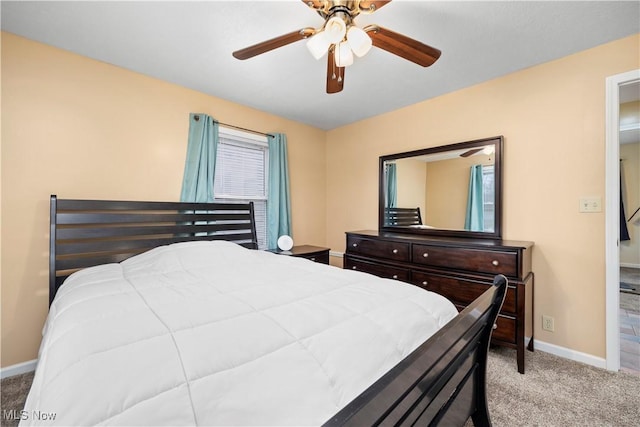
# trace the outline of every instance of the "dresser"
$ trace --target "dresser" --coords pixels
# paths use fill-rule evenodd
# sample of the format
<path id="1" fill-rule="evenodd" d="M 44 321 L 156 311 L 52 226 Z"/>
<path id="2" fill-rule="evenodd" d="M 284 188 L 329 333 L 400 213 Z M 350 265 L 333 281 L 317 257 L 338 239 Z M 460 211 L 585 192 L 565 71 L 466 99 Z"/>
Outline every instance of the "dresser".
<path id="1" fill-rule="evenodd" d="M 529 338 L 528 350 L 533 351 L 533 298 L 534 276 L 531 266 L 533 242 L 431 236 L 366 230 L 346 233 L 346 249 L 344 257 L 344 268 L 366 272 L 382 277 L 403 281 L 443 295 L 453 302 L 460 311 L 481 294 L 491 285 L 495 275 L 502 274 L 507 277 L 509 284 L 505 300 L 492 335 L 492 344 L 508 346 L 517 349 L 517 368 L 520 373 L 525 372 L 525 337 Z"/>

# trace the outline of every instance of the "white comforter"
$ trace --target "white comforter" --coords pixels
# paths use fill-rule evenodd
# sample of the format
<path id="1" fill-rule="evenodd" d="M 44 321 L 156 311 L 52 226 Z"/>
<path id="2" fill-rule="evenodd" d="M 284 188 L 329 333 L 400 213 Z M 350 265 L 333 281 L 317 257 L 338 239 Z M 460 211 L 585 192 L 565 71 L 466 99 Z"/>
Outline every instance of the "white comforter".
<path id="1" fill-rule="evenodd" d="M 229 242 L 192 242 L 160 247 L 122 262 L 85 269 L 69 277 L 57 294 L 48 316 L 35 379 L 22 416 L 22 425 L 315 425 L 323 423 L 457 314 L 455 307 L 443 297 L 407 284 L 262 251 L 249 250 Z"/>

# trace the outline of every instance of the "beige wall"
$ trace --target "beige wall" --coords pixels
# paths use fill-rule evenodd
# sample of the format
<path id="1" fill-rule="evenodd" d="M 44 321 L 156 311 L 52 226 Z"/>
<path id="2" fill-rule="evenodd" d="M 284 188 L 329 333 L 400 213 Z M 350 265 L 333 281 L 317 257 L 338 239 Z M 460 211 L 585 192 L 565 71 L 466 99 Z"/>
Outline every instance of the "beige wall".
<path id="1" fill-rule="evenodd" d="M 377 158 L 382 155 L 504 134 L 504 203 L 503 238 L 535 241 L 533 265 L 536 275 L 535 302 L 535 339 L 599 357 L 605 357 L 605 274 L 604 251 L 605 213 L 578 213 L 579 197 L 588 196 L 605 197 L 605 77 L 639 68 L 640 36 L 636 35 L 566 57 L 328 132 L 327 145 L 327 173 L 328 243 L 334 250 L 344 250 L 344 231 L 377 228 Z M 555 317 L 555 332 L 541 331 L 541 314 Z M 425 80 L 431 75 L 426 69 Z"/>
<path id="2" fill-rule="evenodd" d="M 396 176 L 398 185 L 397 190 L 397 207 L 402 208 L 414 208 L 419 207 L 422 215 L 425 210 L 425 196 L 427 180 L 426 178 L 427 170 L 427 164 L 423 161 L 412 159 L 400 159 L 395 161 L 396 165 Z M 405 185 L 410 182 L 412 185 Z"/>
<path id="3" fill-rule="evenodd" d="M 629 219 L 634 212 L 640 205 L 640 142 L 636 142 L 629 144 L 620 144 L 620 151 L 622 182 L 623 200 L 625 201 L 626 219 Z M 620 242 L 620 264 L 640 268 L 640 213 L 637 213 L 632 222 L 626 222 L 631 240 Z M 621 104 L 619 113 L 621 126 L 640 126 L 640 101 Z"/>
<path id="4" fill-rule="evenodd" d="M 473 156 L 429 162 L 427 182 L 427 211 L 425 224 L 438 228 L 459 230 L 463 230 L 465 225 L 466 213 L 469 188 L 470 169 L 472 165 L 479 164 L 485 165 L 492 164 L 489 160 L 489 156 L 482 154 L 478 154 Z"/>
<path id="5" fill-rule="evenodd" d="M 640 142 L 624 144 L 620 144 L 620 150 L 622 181 L 623 198 L 625 205 L 626 221 L 630 218 L 634 211 L 640 207 Z M 640 268 L 640 212 L 638 212 L 632 221 L 627 222 L 627 226 L 631 240 L 620 242 L 620 264 Z"/>
<path id="6" fill-rule="evenodd" d="M 296 241 L 324 246 L 326 237 L 326 196 L 325 132 L 321 130 L 73 54 L 2 32 L 2 162 L 1 166 L 2 224 L 2 367 L 36 358 L 48 302 L 48 202 L 50 193 L 66 198 L 130 199 L 179 201 L 186 148 L 189 112 L 209 113 L 222 122 L 266 132 L 282 132 L 287 134 L 292 198 L 293 236 Z"/>

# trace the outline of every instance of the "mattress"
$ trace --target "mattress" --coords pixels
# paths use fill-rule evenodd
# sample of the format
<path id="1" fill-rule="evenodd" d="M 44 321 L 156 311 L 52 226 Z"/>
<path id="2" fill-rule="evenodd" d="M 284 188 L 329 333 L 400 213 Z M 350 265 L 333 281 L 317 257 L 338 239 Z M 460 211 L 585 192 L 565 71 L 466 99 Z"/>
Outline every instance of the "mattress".
<path id="1" fill-rule="evenodd" d="M 36 373 L 20 425 L 321 425 L 456 315 L 455 306 L 443 297 L 408 284 L 263 251 L 250 250 L 226 241 L 182 243 L 159 247 L 119 263 L 87 268 L 71 275 L 59 290 L 46 320 Z"/>

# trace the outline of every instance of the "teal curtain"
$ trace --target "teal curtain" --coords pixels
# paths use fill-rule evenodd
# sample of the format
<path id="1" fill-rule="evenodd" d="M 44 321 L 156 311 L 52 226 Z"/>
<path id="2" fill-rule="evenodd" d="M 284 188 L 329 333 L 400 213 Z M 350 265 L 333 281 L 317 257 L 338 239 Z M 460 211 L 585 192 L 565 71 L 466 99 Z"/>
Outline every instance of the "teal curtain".
<path id="1" fill-rule="evenodd" d="M 268 135 L 269 159 L 268 182 L 267 217 L 267 247 L 271 249 L 276 248 L 278 238 L 283 235 L 287 235 L 291 236 L 291 218 L 290 195 L 286 137 L 283 133 L 282 134 Z"/>
<path id="2" fill-rule="evenodd" d="M 387 164 L 386 175 L 386 207 L 397 207 L 397 169 L 395 163 Z"/>
<path id="3" fill-rule="evenodd" d="M 202 114 L 191 113 L 189 119 L 189 127 L 187 152 L 180 200 L 184 202 L 214 202 L 213 184 L 215 173 L 216 154 L 218 142 L 218 124 L 212 117 Z"/>
<path id="4" fill-rule="evenodd" d="M 483 178 L 482 165 L 471 165 L 469 184 L 468 197 L 465 222 L 465 229 L 471 231 L 483 231 L 484 227 L 484 211 L 483 188 Z"/>

